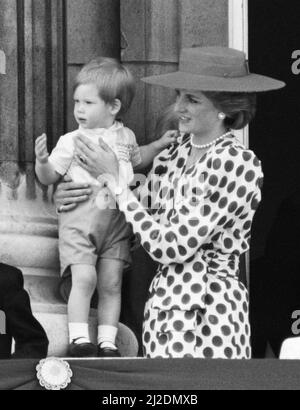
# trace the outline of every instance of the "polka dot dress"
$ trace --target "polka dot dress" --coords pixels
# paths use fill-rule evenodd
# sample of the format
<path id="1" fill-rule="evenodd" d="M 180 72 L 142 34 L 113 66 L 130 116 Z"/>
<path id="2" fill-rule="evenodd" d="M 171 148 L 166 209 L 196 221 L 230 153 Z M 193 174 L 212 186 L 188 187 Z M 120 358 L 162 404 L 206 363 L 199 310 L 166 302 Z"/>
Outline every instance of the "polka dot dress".
<path id="1" fill-rule="evenodd" d="M 187 357 L 210 358 L 245 359 L 251 358 L 247 289 L 239 280 L 239 265 L 240 255 L 249 249 L 252 220 L 261 199 L 261 191 L 263 176 L 260 162 L 252 151 L 245 149 L 233 135 L 217 143 L 193 166 L 187 167 L 187 161 L 192 149 L 189 135 L 185 135 L 178 143 L 158 156 L 144 186 L 140 191 L 140 201 L 131 193 L 126 201 L 120 204 L 120 208 L 125 214 L 127 221 L 131 223 L 144 248 L 159 265 L 158 271 L 152 282 L 145 310 L 143 340 L 145 356 L 151 358 L 160 357 L 164 358 Z"/>

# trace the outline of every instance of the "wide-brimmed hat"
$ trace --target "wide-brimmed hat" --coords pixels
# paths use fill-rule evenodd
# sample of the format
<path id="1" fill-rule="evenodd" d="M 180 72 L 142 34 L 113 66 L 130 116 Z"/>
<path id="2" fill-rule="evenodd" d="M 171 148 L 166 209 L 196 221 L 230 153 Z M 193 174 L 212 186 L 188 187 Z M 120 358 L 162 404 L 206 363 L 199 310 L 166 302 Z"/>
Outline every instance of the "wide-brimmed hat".
<path id="1" fill-rule="evenodd" d="M 142 82 L 174 89 L 179 89 L 203 91 L 234 92 L 262 92 L 279 89 L 285 86 L 284 82 L 266 76 L 250 73 L 247 59 L 245 53 L 241 51 L 224 47 L 197 47 L 182 49 L 179 65 L 179 71 L 171 73 L 142 78 Z"/>

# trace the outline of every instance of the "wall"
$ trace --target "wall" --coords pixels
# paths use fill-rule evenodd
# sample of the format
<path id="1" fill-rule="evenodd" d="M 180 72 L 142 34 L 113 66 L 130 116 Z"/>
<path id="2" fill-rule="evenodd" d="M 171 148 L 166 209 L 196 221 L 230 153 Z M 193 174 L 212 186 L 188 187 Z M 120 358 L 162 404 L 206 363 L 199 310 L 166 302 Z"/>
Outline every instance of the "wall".
<path id="1" fill-rule="evenodd" d="M 144 85 L 139 79 L 144 76 L 158 74 L 177 70 L 178 64 L 180 47 L 188 47 L 210 45 L 228 45 L 228 0 L 121 0 L 121 28 L 123 41 L 122 59 L 134 73 L 138 81 L 137 96 L 130 112 L 126 118 L 127 122 L 136 132 L 140 143 L 147 143 L 155 138 L 154 131 L 157 119 L 164 109 L 173 99 L 173 92 L 168 90 Z"/>
<path id="2" fill-rule="evenodd" d="M 74 79 L 82 66 L 93 58 L 99 56 L 104 56 L 118 58 L 120 57 L 120 0 L 66 0 L 66 25 L 67 23 L 66 36 L 67 52 L 66 57 L 68 89 L 67 98 L 67 130 L 72 130 L 76 127 L 76 123 L 73 117 L 73 87 Z"/>

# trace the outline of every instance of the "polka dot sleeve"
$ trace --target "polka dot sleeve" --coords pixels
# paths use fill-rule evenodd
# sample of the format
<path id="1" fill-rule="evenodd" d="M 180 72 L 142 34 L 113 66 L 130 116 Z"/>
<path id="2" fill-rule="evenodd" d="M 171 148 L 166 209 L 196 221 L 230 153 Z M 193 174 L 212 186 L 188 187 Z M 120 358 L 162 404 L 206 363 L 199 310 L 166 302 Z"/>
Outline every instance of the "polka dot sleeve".
<path id="1" fill-rule="evenodd" d="M 125 214 L 127 221 L 132 224 L 134 232 L 138 235 L 142 245 L 152 258 L 161 264 L 184 263 L 196 253 L 200 247 L 215 240 L 216 236 L 225 236 L 230 232 L 235 232 L 237 238 L 241 239 L 244 233 L 240 222 L 249 219 L 251 224 L 253 215 L 261 199 L 260 188 L 262 177 L 261 164 L 252 151 L 231 147 L 218 150 L 218 154 L 207 165 L 206 172 L 197 173 L 197 181 L 193 181 L 193 189 L 183 197 L 181 202 L 175 202 L 174 209 L 166 225 L 156 222 L 149 210 L 144 208 L 133 194 L 129 193 L 126 201 L 119 204 L 120 208 Z M 229 254 L 235 249 L 228 249 L 233 246 L 233 236 L 228 235 L 226 240 Z"/>

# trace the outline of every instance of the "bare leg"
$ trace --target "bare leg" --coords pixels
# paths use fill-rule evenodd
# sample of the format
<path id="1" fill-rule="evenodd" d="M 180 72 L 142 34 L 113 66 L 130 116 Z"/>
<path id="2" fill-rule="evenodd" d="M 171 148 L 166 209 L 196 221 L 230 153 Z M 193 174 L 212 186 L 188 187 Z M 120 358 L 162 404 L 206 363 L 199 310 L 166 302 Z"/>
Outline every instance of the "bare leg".
<path id="1" fill-rule="evenodd" d="M 121 307 L 121 298 L 122 278 L 124 267 L 124 262 L 122 261 L 105 259 L 100 259 L 98 266 L 98 275 L 97 286 L 99 299 L 98 310 L 98 324 L 118 327 Z"/>
<path id="2" fill-rule="evenodd" d="M 72 287 L 69 299 L 68 306 L 68 321 L 72 323 L 88 323 L 88 319 L 89 315 L 91 299 L 95 290 L 97 283 L 97 276 L 95 267 L 91 265 L 72 265 L 71 269 L 72 273 Z"/>
<path id="3" fill-rule="evenodd" d="M 91 299 L 96 287 L 97 280 L 97 276 L 95 267 L 90 265 L 74 265 L 71 267 L 72 275 L 72 287 L 68 304 L 69 337 L 70 341 L 69 350 L 69 355 L 72 357 L 95 357 L 97 354 L 97 349 L 95 345 L 90 342 L 88 323 Z"/>

